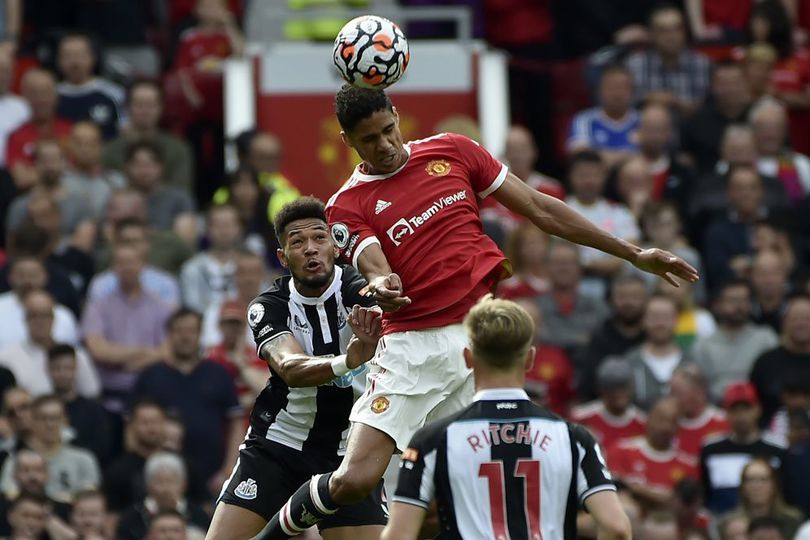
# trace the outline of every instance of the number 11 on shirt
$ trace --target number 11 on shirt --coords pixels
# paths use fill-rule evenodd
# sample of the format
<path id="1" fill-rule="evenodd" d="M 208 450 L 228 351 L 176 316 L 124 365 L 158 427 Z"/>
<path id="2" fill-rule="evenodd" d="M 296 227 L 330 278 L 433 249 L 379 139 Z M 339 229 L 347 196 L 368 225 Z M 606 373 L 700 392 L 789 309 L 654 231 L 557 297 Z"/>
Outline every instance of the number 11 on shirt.
<path id="1" fill-rule="evenodd" d="M 489 490 L 491 519 L 493 530 L 496 540 L 506 540 L 510 539 L 507 527 L 504 470 L 504 463 L 499 460 L 480 464 L 478 476 L 487 479 Z M 513 476 L 523 478 L 524 490 L 525 511 L 529 529 L 529 539 L 534 540 L 542 540 L 542 534 L 540 530 L 540 484 L 541 472 L 539 460 L 523 459 L 517 459 Z"/>

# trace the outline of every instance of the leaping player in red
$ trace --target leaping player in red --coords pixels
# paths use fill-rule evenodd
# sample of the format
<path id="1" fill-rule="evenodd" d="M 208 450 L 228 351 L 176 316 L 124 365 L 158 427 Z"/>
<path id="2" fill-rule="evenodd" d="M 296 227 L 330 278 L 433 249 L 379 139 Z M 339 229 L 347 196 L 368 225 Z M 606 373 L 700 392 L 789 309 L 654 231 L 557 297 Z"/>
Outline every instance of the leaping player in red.
<path id="1" fill-rule="evenodd" d="M 313 477 L 290 498 L 257 539 L 291 538 L 346 505 L 361 501 L 377 486 L 395 450 L 404 451 L 413 433 L 427 422 L 457 412 L 473 401 L 472 371 L 465 366 L 463 351 L 468 343 L 461 323 L 468 310 L 509 273 L 508 261 L 482 229 L 478 200 L 492 195 L 509 209 L 524 216 L 547 233 L 612 254 L 677 285 L 673 275 L 691 282 L 699 279 L 696 270 L 678 257 L 659 249 L 642 249 L 601 230 L 559 200 L 531 189 L 477 143 L 460 135 L 445 133 L 404 144 L 396 111 L 385 92 L 346 86 L 338 92 L 335 102 L 342 138 L 363 160 L 343 187 L 329 201 L 326 212 L 333 238 L 342 255 L 363 273 L 384 313 L 383 334 L 370 367 L 366 392 L 355 404 L 351 414 L 352 427 L 345 458 L 336 472 Z"/>

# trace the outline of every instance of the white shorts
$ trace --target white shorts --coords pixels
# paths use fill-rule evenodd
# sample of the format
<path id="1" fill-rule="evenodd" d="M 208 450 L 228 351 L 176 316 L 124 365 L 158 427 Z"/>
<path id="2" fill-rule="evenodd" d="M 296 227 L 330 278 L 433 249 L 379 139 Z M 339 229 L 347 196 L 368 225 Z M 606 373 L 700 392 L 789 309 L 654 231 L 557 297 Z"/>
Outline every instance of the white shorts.
<path id="1" fill-rule="evenodd" d="M 474 392 L 472 370 L 465 366 L 463 351 L 469 341 L 461 323 L 443 327 L 423 330 L 392 333 L 381 338 L 374 358 L 368 363 L 369 371 L 365 392 L 355 403 L 350 416 L 351 421 L 368 425 L 388 434 L 395 442 L 400 451 L 406 449 L 411 438 L 425 423 L 451 415 L 472 403 Z"/>

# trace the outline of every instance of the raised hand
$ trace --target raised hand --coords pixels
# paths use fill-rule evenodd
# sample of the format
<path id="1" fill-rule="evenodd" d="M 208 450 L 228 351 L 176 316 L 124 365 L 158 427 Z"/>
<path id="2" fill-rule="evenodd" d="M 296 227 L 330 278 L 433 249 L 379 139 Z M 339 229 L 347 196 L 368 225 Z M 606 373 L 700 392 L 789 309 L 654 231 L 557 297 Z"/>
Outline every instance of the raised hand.
<path id="1" fill-rule="evenodd" d="M 698 280 L 699 276 L 697 270 L 680 258 L 667 251 L 656 248 L 644 249 L 638 254 L 633 263 L 637 268 L 650 273 L 658 275 L 674 286 L 679 286 L 677 280 L 672 276 L 676 276 L 689 282 L 694 282 Z"/>
<path id="2" fill-rule="evenodd" d="M 376 344 L 379 338 L 381 329 L 381 317 L 382 311 L 378 308 L 366 308 L 358 305 L 354 305 L 348 318 L 348 322 L 355 336 L 361 341 L 368 344 Z"/>
<path id="3" fill-rule="evenodd" d="M 403 286 L 400 278 L 396 273 L 392 273 L 385 276 L 379 276 L 371 281 L 367 287 L 372 294 L 379 307 L 384 311 L 389 312 L 397 311 L 403 307 L 411 304 L 411 300 L 408 296 L 403 296 Z"/>

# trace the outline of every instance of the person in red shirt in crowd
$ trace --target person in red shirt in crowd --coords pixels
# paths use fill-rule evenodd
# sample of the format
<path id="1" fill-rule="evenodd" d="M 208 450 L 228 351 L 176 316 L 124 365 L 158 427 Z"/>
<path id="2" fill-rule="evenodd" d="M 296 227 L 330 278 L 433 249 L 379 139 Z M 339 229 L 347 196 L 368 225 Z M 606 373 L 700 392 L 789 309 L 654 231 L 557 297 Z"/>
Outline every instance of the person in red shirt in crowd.
<path id="1" fill-rule="evenodd" d="M 36 143 L 42 139 L 54 139 L 66 146 L 72 130 L 72 123 L 56 117 L 58 99 L 55 77 L 46 70 L 35 68 L 26 72 L 21 81 L 21 93 L 29 105 L 31 112 L 30 120 L 20 126 L 8 136 L 6 151 L 6 166 L 10 171 L 19 190 L 27 190 L 36 182 L 37 174 L 33 164 L 33 159 Z"/>
<path id="2" fill-rule="evenodd" d="M 535 340 L 535 359 L 531 368 L 526 373 L 526 390 L 535 402 L 561 416 L 567 417 L 570 405 L 575 396 L 573 368 L 570 358 L 562 348 Z M 529 313 L 535 324 L 535 335 L 540 335 L 543 327 L 542 315 L 535 301 L 529 298 L 521 298 L 513 300 Z"/>
<path id="3" fill-rule="evenodd" d="M 507 238 L 504 253 L 511 262 L 513 275 L 499 284 L 498 291 L 498 296 L 505 299 L 532 298 L 548 292 L 550 287 L 547 277 L 546 262 L 547 253 L 550 241 L 548 235 L 529 222 L 525 222 L 518 225 Z"/>
<path id="4" fill-rule="evenodd" d="M 198 25 L 187 30 L 181 34 L 174 66 L 178 71 L 183 92 L 192 107 L 209 119 L 222 119 L 222 61 L 232 55 L 241 55 L 244 46 L 243 38 L 224 0 L 198 0 L 195 11 L 198 21 Z"/>
<path id="5" fill-rule="evenodd" d="M 698 459 L 704 440 L 710 436 L 730 433 L 730 427 L 724 411 L 710 404 L 708 397 L 708 383 L 701 369 L 696 364 L 685 364 L 675 369 L 670 384 L 670 392 L 676 401 L 679 411 L 677 442 L 679 450 L 694 459 Z"/>
<path id="6" fill-rule="evenodd" d="M 751 11 L 751 0 L 687 0 L 685 5 L 692 33 L 697 41 L 716 41 L 720 40 L 733 41 L 742 37 L 746 29 Z"/>
<path id="7" fill-rule="evenodd" d="M 676 442 L 679 415 L 677 402 L 670 396 L 658 400 L 650 411 L 647 422 L 645 435 L 620 441 L 608 451 L 608 462 L 611 472 L 626 484 L 635 497 L 647 508 L 665 507 L 672 501 L 674 485 L 685 476 L 699 478 L 699 470 L 695 461 L 689 456 L 679 451 Z"/>
<path id="8" fill-rule="evenodd" d="M 505 141 L 504 160 L 514 174 L 532 188 L 540 192 L 563 200 L 567 194 L 559 181 L 536 171 L 534 167 L 538 158 L 538 150 L 534 137 L 527 128 L 514 124 L 509 130 Z M 487 198 L 480 201 L 481 217 L 486 222 L 493 222 L 497 224 L 503 233 L 508 234 L 513 231 L 522 223 L 527 223 L 525 217 L 508 209 L 493 198 Z"/>
<path id="9" fill-rule="evenodd" d="M 596 371 L 596 382 L 599 395 L 599 399 L 579 405 L 572 410 L 571 420 L 587 427 L 603 448 L 608 449 L 621 440 L 642 436 L 645 432 L 645 414 L 633 404 L 633 374 L 627 362 L 617 357 L 606 359 Z"/>
<path id="10" fill-rule="evenodd" d="M 268 377 L 267 364 L 257 355 L 255 347 L 245 343 L 245 333 L 247 305 L 237 300 L 226 300 L 221 306 L 219 316 L 219 327 L 222 337 L 221 343 L 210 348 L 206 354 L 208 359 L 223 366 L 234 381 L 240 401 L 246 407 L 252 404 L 256 397 L 266 385 Z"/>

